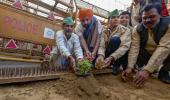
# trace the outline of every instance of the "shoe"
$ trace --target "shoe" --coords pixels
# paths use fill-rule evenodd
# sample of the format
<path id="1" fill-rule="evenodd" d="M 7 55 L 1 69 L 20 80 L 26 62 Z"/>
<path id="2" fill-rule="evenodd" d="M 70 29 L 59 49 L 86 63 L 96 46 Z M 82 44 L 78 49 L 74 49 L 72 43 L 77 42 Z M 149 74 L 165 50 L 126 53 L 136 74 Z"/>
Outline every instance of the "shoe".
<path id="1" fill-rule="evenodd" d="M 112 65 L 112 74 L 114 75 L 118 75 L 120 71 L 119 68 L 119 66 Z"/>
<path id="2" fill-rule="evenodd" d="M 159 72 L 158 79 L 159 79 L 163 82 L 169 84 L 170 84 L 170 72 L 169 71 L 161 70 Z"/>

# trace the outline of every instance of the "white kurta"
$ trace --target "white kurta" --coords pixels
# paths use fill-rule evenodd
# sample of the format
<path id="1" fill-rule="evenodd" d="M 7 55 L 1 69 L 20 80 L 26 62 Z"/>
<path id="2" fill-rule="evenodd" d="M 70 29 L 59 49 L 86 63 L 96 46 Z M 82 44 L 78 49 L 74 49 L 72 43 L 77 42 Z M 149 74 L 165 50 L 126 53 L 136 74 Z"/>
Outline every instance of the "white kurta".
<path id="1" fill-rule="evenodd" d="M 51 53 L 51 59 L 52 59 L 54 64 L 56 65 L 54 66 L 61 67 L 67 67 L 64 65 L 67 65 L 67 60 L 68 56 L 72 55 L 73 56 L 77 58 L 75 59 L 83 58 L 83 54 L 82 49 L 80 45 L 79 38 L 76 34 L 72 33 L 70 39 L 69 37 L 68 41 L 64 34 L 62 29 L 60 32 L 59 30 L 56 34 L 56 47 L 54 48 L 53 49 Z"/>

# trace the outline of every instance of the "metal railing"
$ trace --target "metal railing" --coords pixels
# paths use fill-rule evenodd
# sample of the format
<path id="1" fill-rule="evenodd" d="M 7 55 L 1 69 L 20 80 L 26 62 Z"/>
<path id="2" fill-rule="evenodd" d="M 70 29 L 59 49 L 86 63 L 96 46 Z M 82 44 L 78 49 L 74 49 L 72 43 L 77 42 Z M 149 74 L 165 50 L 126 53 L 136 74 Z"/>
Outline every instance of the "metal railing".
<path id="1" fill-rule="evenodd" d="M 79 9 L 82 8 L 89 8 L 93 10 L 94 14 L 101 17 L 106 18 L 108 17 L 108 12 L 110 12 L 106 10 L 94 5 L 82 0 L 75 0 L 76 5 Z"/>

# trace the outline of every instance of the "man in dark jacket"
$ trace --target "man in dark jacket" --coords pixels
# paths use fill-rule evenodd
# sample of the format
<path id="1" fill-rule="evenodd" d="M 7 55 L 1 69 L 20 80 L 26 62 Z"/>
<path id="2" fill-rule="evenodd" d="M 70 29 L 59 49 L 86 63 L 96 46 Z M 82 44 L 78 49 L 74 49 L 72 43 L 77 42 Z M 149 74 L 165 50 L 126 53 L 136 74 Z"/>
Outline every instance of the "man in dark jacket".
<path id="1" fill-rule="evenodd" d="M 161 81 L 168 83 L 170 83 L 170 36 L 170 19 L 167 17 L 161 17 L 161 9 L 160 5 L 154 4 L 149 4 L 145 6 L 142 13 L 142 23 L 135 27 L 134 28 L 132 34 L 132 43 L 130 49 L 128 60 L 128 67 L 124 72 L 123 70 L 122 77 L 125 81 L 126 79 L 132 71 L 132 70 L 136 64 L 143 69 L 138 72 L 137 73 L 134 80 L 135 84 L 140 87 L 144 85 L 144 83 L 152 73 L 156 70 L 158 70 L 161 65 L 163 65 L 164 66 L 160 69 L 158 77 Z"/>

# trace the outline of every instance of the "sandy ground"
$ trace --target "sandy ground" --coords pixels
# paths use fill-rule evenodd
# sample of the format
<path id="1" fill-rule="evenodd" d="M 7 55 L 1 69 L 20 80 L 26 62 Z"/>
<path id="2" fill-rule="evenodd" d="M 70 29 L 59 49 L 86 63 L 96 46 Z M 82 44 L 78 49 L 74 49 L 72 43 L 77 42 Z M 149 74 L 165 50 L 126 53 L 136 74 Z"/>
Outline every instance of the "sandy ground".
<path id="1" fill-rule="evenodd" d="M 26 83 L 12 84 L 4 85 L 0 85 L 0 100 L 170 100 L 170 85 L 166 84 L 163 83 L 154 78 L 150 78 L 143 88 L 140 89 L 135 87 L 132 82 L 127 82 L 125 83 L 121 81 L 120 76 L 113 76 L 112 74 L 96 76 L 82 77 L 78 77 L 71 73 L 68 73 L 68 74 L 61 76 L 61 78 L 57 80 L 43 81 Z"/>

